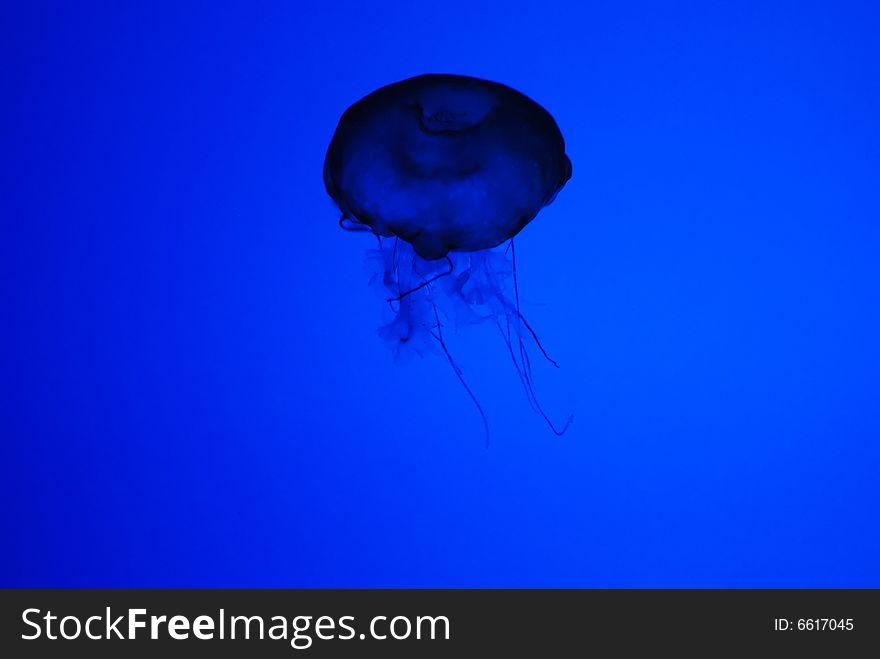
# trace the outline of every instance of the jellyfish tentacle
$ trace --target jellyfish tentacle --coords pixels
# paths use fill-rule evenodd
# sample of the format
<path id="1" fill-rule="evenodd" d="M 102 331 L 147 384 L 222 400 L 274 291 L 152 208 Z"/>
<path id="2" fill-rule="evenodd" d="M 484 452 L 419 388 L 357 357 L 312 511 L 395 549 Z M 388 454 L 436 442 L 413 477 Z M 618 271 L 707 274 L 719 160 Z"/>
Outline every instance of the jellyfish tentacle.
<path id="1" fill-rule="evenodd" d="M 510 334 L 509 321 L 509 315 L 507 318 L 507 329 L 502 328 L 500 322 L 496 321 L 497 326 L 508 349 L 511 359 L 524 390 L 529 405 L 535 413 L 539 413 L 534 394 L 529 385 L 529 381 L 526 375 L 520 365 L 513 350 L 513 346 Z"/>
<path id="2" fill-rule="evenodd" d="M 508 325 L 508 334 L 505 338 L 514 365 L 526 390 L 530 404 L 538 413 L 557 436 L 563 435 L 573 421 L 574 415 L 570 414 L 560 430 L 553 423 L 543 409 L 537 397 L 534 387 L 531 364 L 528 352 L 522 340 L 521 332 L 517 329 L 517 338 L 520 356 L 519 362 L 514 353 Z M 520 309 L 516 265 L 516 256 L 514 242 L 511 237 L 508 248 L 511 256 L 514 287 L 516 318 L 531 335 L 545 359 L 559 369 L 558 363 L 550 357 L 544 349 L 535 332 L 525 318 Z"/>
<path id="3" fill-rule="evenodd" d="M 399 238 L 395 237 L 394 242 L 394 246 L 392 252 L 392 273 L 393 279 L 397 287 L 398 293 L 400 293 L 399 268 L 398 263 L 398 252 Z"/>
<path id="4" fill-rule="evenodd" d="M 511 339 L 501 329 L 501 333 L 510 353 L 511 359 L 523 385 L 525 390 L 527 399 L 533 410 L 541 416 L 550 428 L 552 432 L 558 436 L 562 436 L 568 429 L 573 420 L 574 415 L 570 414 L 560 430 L 555 425 L 544 410 L 536 394 L 530 366 L 521 365 L 516 356 Z M 528 360 L 527 352 L 524 352 L 525 360 Z"/>
<path id="5" fill-rule="evenodd" d="M 558 369 L 559 367 L 558 363 L 548 355 L 536 333 L 520 310 L 520 302 L 518 290 L 518 286 L 516 262 L 516 254 L 513 237 L 509 241 L 508 248 L 511 254 L 515 298 L 516 312 L 520 320 L 529 332 L 545 359 Z"/>
<path id="6" fill-rule="evenodd" d="M 339 224 L 340 228 L 349 232 L 372 232 L 372 228 L 347 215 L 343 215 L 340 217 Z"/>
<path id="7" fill-rule="evenodd" d="M 441 347 L 456 376 L 474 404 L 481 418 L 484 427 L 486 448 L 490 447 L 490 433 L 488 420 L 483 409 L 476 396 L 467 383 L 460 369 L 453 358 L 443 338 L 442 331 L 442 326 L 436 306 L 432 300 L 431 302 L 436 321 L 435 329 L 436 333 L 432 331 L 431 334 Z"/>
<path id="8" fill-rule="evenodd" d="M 519 319 L 522 323 L 524 327 L 528 330 L 537 346 L 545 359 L 555 367 L 560 368 L 559 364 L 552 358 L 549 355 L 544 348 L 536 333 L 521 312 L 518 312 Z"/>
<path id="9" fill-rule="evenodd" d="M 445 258 L 449 267 L 447 271 L 442 272 L 427 279 L 423 280 L 423 282 L 413 288 L 401 293 L 396 297 L 386 300 L 389 302 L 399 301 L 405 297 L 424 288 L 434 281 L 452 274 L 454 270 L 454 264 L 450 257 L 447 254 Z"/>

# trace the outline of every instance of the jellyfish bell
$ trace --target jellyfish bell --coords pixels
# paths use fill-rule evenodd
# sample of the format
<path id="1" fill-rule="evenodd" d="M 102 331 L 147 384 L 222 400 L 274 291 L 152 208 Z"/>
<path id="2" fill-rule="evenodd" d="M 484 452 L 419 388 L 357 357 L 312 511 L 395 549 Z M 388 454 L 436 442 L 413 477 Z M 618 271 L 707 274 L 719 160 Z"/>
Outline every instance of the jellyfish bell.
<path id="1" fill-rule="evenodd" d="M 501 333 L 530 403 L 559 435 L 566 430 L 571 418 L 557 431 L 536 399 L 526 343 L 530 339 L 552 363 L 520 310 L 513 239 L 554 198 L 571 177 L 571 166 L 559 128 L 550 114 L 533 100 L 505 85 L 472 77 L 430 73 L 387 85 L 361 99 L 343 113 L 327 151 L 324 167 L 324 185 L 341 212 L 340 227 L 350 231 L 371 231 L 379 241 L 371 260 L 378 265 L 374 279 L 386 292 L 393 317 L 379 332 L 399 353 L 440 349 L 476 405 L 489 433 L 484 413 L 448 349 L 443 332 L 444 325 L 492 322 Z"/>
<path id="2" fill-rule="evenodd" d="M 379 236 L 400 238 L 410 244 L 419 256 L 428 260 L 442 259 L 450 251 L 470 252 L 492 248 L 515 236 L 546 205 L 550 203 L 572 174 L 560 129 L 547 111 L 526 96 L 501 84 L 458 75 L 423 75 L 383 87 L 355 103 L 343 114 L 325 157 L 324 178 L 327 191 L 349 220 L 365 225 Z"/>

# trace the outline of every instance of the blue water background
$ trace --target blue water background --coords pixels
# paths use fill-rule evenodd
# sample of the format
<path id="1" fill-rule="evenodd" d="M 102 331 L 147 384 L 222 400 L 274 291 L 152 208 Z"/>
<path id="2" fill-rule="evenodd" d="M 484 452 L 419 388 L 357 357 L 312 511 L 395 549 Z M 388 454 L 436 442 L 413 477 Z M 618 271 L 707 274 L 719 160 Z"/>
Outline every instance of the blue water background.
<path id="1" fill-rule="evenodd" d="M 880 587 L 880 228 L 880 52 L 876 4 L 839 2 L 342 2 L 305 3 L 4 3 L 1 14 L 3 168 L 0 222 L 0 447 L 0 586 Z M 557 439 L 530 410 L 498 333 L 486 327 L 451 334 L 448 342 L 493 426 L 493 445 L 486 451 L 478 415 L 442 357 L 396 362 L 376 334 L 384 304 L 367 285 L 364 257 L 370 237 L 341 232 L 320 176 L 325 149 L 344 108 L 381 85 L 424 72 L 454 72 L 498 80 L 532 96 L 552 113 L 563 131 L 575 173 L 565 190 L 517 239 L 519 283 L 525 310 L 560 369 L 535 362 L 537 390 L 554 420 L 576 414 L 570 432 Z"/>

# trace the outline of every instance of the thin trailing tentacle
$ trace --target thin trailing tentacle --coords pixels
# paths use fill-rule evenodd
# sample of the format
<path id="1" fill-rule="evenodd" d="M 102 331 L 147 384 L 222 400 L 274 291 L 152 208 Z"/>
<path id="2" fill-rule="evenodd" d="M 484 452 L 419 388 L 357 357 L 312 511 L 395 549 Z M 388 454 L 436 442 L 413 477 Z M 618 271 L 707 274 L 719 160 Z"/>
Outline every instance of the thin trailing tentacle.
<path id="1" fill-rule="evenodd" d="M 567 430 L 573 420 L 573 414 L 569 415 L 561 429 L 557 429 L 544 410 L 538 399 L 534 388 L 534 384 L 530 370 L 530 366 L 520 365 L 513 348 L 512 340 L 501 331 L 501 333 L 507 345 L 514 365 L 526 392 L 527 399 L 532 409 L 538 413 L 557 436 L 563 435 Z M 525 360 L 529 360 L 526 352 L 525 354 Z"/>
<path id="2" fill-rule="evenodd" d="M 549 355 L 544 348 L 538 336 L 520 310 L 520 303 L 518 289 L 518 285 L 516 263 L 516 255 L 513 237 L 509 242 L 508 248 L 511 254 L 515 298 L 516 312 L 520 320 L 529 332 L 545 359 L 558 369 L 559 367 L 558 363 L 553 359 Z"/>
<path id="3" fill-rule="evenodd" d="M 531 372 L 531 362 L 519 331 L 516 332 L 520 356 L 520 361 L 518 361 L 513 350 L 512 341 L 508 326 L 508 333 L 505 339 L 516 369 L 527 391 L 527 397 L 531 405 L 541 416 L 553 432 L 558 436 L 564 435 L 573 420 L 573 414 L 569 415 L 561 429 L 557 429 L 544 411 L 534 390 L 534 385 Z M 558 364 L 548 356 L 534 331 L 525 319 L 520 309 L 520 305 L 517 280 L 515 248 L 512 238 L 509 246 L 512 262 L 516 313 L 517 319 L 528 330 L 546 359 L 558 368 Z"/>
<path id="4" fill-rule="evenodd" d="M 537 346 L 545 359 L 555 367 L 559 369 L 559 364 L 553 359 L 549 355 L 544 348 L 536 333 L 526 319 L 522 313 L 517 311 L 520 320 L 525 328 L 528 330 Z M 518 300 L 517 305 L 518 307 Z"/>
<path id="5" fill-rule="evenodd" d="M 397 265 L 397 238 L 395 238 L 394 244 L 392 249 L 390 267 L 390 273 L 386 270 L 384 277 L 384 281 L 386 288 L 396 287 L 399 293 L 400 288 Z M 379 250 L 382 254 L 383 262 L 386 247 L 382 240 L 381 236 L 376 235 Z M 394 302 L 394 298 L 386 301 L 393 312 L 396 314 L 400 311 L 400 306 L 395 307 Z"/>
<path id="6" fill-rule="evenodd" d="M 509 321 L 508 315 L 506 331 L 497 320 L 496 324 L 502 337 L 508 349 L 511 359 L 524 390 L 528 402 L 530 406 L 535 413 L 540 413 L 536 404 L 534 394 L 529 385 L 529 381 L 526 375 L 523 371 L 519 363 L 513 350 L 513 345 L 510 334 Z"/>
<path id="7" fill-rule="evenodd" d="M 347 215 L 343 215 L 340 217 L 339 224 L 340 228 L 349 232 L 371 232 L 372 230 L 370 227 Z"/>
<path id="8" fill-rule="evenodd" d="M 439 313 L 432 299 L 431 302 L 436 321 L 435 330 L 431 332 L 432 336 L 440 345 L 444 353 L 456 376 L 474 404 L 481 418 L 484 428 L 486 449 L 490 446 L 490 433 L 488 420 L 483 409 L 476 396 L 471 389 L 464 378 L 462 373 L 452 356 L 443 338 L 442 331 L 442 324 L 439 317 Z"/>
<path id="9" fill-rule="evenodd" d="M 398 288 L 398 294 L 400 291 L 399 275 L 398 264 L 398 252 L 399 238 L 395 237 L 394 242 L 394 246 L 392 252 L 392 270 L 393 276 Z"/>
<path id="10" fill-rule="evenodd" d="M 448 254 L 445 258 L 449 267 L 447 271 L 437 274 L 430 278 L 425 280 L 419 285 L 400 294 L 396 297 L 386 300 L 389 302 L 399 301 L 409 295 L 422 289 L 438 279 L 451 275 L 454 269 L 454 265 Z"/>

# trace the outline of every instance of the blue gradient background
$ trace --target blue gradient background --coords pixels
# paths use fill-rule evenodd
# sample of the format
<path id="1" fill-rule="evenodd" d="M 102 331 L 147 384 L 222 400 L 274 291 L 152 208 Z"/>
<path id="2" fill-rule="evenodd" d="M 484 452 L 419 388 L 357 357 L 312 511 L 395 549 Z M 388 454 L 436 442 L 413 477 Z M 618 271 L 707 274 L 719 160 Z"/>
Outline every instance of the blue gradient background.
<path id="1" fill-rule="evenodd" d="M 175 3 L 147 8 L 19 3 L 2 5 L 2 130 L 0 390 L 0 586 L 880 587 L 880 349 L 880 82 L 877 11 L 867 3 L 611 3 L 345 2 L 328 3 Z M 443 358 L 396 363 L 376 334 L 383 302 L 369 289 L 363 261 L 370 237 L 342 233 L 320 177 L 324 152 L 340 115 L 350 103 L 383 84 L 423 72 L 455 72 L 499 80 L 531 95 L 555 116 L 566 138 L 575 174 L 556 201 L 522 232 L 517 249 L 521 291 L 529 317 L 562 369 L 538 368 L 538 390 L 555 419 L 576 413 L 570 433 L 557 439 L 529 409 L 498 335 L 483 327 L 449 336 L 449 344 L 491 420 L 494 442 L 486 451 L 478 416 Z"/>

